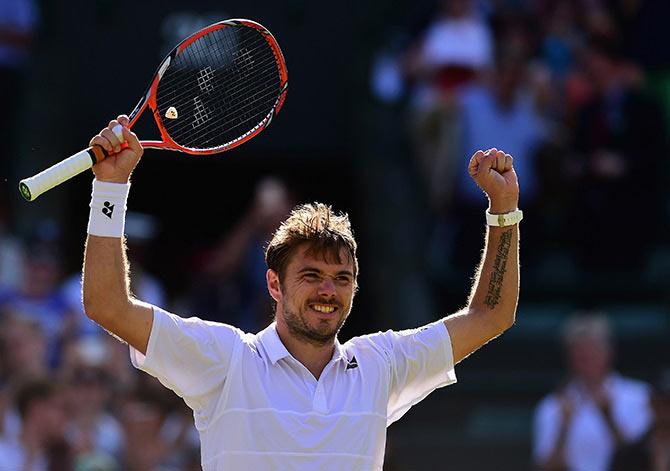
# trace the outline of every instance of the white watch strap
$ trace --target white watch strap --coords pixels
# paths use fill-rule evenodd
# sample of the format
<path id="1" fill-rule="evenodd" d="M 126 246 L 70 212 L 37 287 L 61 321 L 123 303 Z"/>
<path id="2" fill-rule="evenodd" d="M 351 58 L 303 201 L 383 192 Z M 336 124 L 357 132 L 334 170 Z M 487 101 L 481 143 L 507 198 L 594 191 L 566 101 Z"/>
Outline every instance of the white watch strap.
<path id="1" fill-rule="evenodd" d="M 499 214 L 491 214 L 487 209 L 486 214 L 486 219 L 487 225 L 491 226 L 500 227 L 504 227 L 514 225 L 519 223 L 523 218 L 523 212 L 518 209 L 509 213 Z"/>

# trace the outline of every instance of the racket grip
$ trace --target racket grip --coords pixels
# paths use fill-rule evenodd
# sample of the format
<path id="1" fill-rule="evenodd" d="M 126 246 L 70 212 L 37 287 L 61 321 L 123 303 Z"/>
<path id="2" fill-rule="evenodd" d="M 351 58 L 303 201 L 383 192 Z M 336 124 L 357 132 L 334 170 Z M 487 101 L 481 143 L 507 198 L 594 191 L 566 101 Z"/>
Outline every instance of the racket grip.
<path id="1" fill-rule="evenodd" d="M 41 194 L 77 175 L 90 168 L 99 161 L 103 160 L 106 156 L 103 149 L 98 146 L 94 146 L 71 156 L 64 160 L 33 176 L 19 181 L 19 189 L 22 196 L 28 201 L 33 201 Z"/>

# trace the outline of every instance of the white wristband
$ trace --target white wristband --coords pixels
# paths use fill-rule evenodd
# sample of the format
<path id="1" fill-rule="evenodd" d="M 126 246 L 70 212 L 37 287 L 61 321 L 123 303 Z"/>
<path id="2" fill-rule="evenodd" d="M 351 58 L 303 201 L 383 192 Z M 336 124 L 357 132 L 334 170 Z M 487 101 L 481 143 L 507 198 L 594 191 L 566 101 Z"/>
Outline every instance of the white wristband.
<path id="1" fill-rule="evenodd" d="M 126 203 L 130 187 L 130 183 L 124 184 L 99 181 L 94 178 L 90 207 L 90 212 L 88 228 L 88 233 L 92 235 L 106 237 L 123 237 L 125 224 Z"/>
<path id="2" fill-rule="evenodd" d="M 504 214 L 491 214 L 487 209 L 486 214 L 486 221 L 489 226 L 501 227 L 505 227 L 517 224 L 523 219 L 523 212 L 518 209 Z"/>

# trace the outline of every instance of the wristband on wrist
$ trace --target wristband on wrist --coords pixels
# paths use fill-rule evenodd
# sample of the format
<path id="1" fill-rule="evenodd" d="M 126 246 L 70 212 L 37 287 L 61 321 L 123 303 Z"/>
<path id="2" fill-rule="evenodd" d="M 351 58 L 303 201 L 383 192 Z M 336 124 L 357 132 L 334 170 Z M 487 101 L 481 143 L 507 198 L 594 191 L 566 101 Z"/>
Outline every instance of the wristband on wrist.
<path id="1" fill-rule="evenodd" d="M 123 237 L 124 233 L 125 222 L 126 204 L 130 187 L 130 183 L 117 183 L 105 182 L 94 179 L 92 189 L 88 230 L 88 234 L 105 237 Z"/>
<path id="2" fill-rule="evenodd" d="M 491 214 L 487 209 L 486 214 L 486 221 L 489 226 L 501 227 L 505 227 L 517 224 L 523 219 L 523 212 L 518 209 L 517 210 L 502 214 Z"/>

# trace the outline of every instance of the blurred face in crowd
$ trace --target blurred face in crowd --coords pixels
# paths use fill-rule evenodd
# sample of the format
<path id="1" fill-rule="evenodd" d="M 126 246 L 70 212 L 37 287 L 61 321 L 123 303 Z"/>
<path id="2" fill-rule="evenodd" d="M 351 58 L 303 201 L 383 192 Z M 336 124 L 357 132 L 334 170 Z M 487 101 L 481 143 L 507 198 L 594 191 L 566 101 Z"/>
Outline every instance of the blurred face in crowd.
<path id="1" fill-rule="evenodd" d="M 282 279 L 272 270 L 268 270 L 268 279 L 273 297 L 277 303 L 276 319 L 278 324 L 284 324 L 292 335 L 305 341 L 321 345 L 332 342 L 350 313 L 355 290 L 354 264 L 346 249 L 341 249 L 338 260 L 337 254 L 331 253 L 316 254 L 311 252 L 309 243 L 305 243 L 297 247 L 287 266 Z"/>
<path id="2" fill-rule="evenodd" d="M 107 386 L 102 371 L 96 368 L 87 367 L 89 368 L 82 368 L 75 372 L 69 394 L 70 406 L 74 414 L 81 415 L 96 415 L 103 412 L 109 396 Z"/>
<path id="3" fill-rule="evenodd" d="M 26 278 L 24 283 L 23 290 L 29 296 L 36 297 L 47 296 L 56 288 L 60 278 L 60 265 L 55 254 L 49 253 L 44 249 L 40 248 L 36 252 L 29 255 L 26 264 Z"/>
<path id="4" fill-rule="evenodd" d="M 3 356 L 10 371 L 13 376 L 25 378 L 41 376 L 47 370 L 47 343 L 38 325 L 16 315 L 8 315 L 2 325 Z"/>
<path id="5" fill-rule="evenodd" d="M 268 234 L 272 233 L 287 216 L 291 210 L 292 204 L 287 187 L 279 180 L 274 178 L 266 178 L 260 183 L 256 189 L 254 208 L 260 228 L 262 232 Z"/>
<path id="6" fill-rule="evenodd" d="M 618 67 L 614 60 L 596 48 L 587 48 L 583 56 L 583 65 L 588 76 L 599 91 L 607 91 L 613 82 L 618 79 Z"/>
<path id="7" fill-rule="evenodd" d="M 511 60 L 498 65 L 496 69 L 496 74 L 494 84 L 496 92 L 496 96 L 500 105 L 507 107 L 513 105 L 515 101 L 519 87 L 523 80 L 524 73 L 523 64 L 520 62 Z"/>
<path id="8" fill-rule="evenodd" d="M 465 17 L 470 15 L 471 11 L 472 4 L 471 0 L 442 0 L 441 5 L 441 9 L 447 16 L 455 18 L 460 18 Z"/>
<path id="9" fill-rule="evenodd" d="M 570 368 L 573 375 L 582 380 L 588 382 L 594 382 L 601 381 L 609 373 L 612 359 L 612 352 L 608 343 L 602 339 L 598 339 L 586 336 L 571 340 L 568 344 L 567 349 L 568 359 Z"/>
<path id="10" fill-rule="evenodd" d="M 66 424 L 66 416 L 61 393 L 55 393 L 49 397 L 37 399 L 33 401 L 28 410 L 25 421 L 32 430 L 38 431 L 45 441 L 56 440 L 61 439 L 64 433 L 64 428 Z"/>

